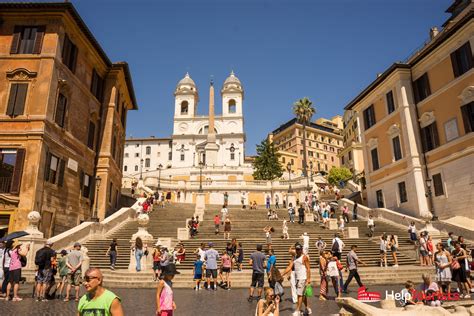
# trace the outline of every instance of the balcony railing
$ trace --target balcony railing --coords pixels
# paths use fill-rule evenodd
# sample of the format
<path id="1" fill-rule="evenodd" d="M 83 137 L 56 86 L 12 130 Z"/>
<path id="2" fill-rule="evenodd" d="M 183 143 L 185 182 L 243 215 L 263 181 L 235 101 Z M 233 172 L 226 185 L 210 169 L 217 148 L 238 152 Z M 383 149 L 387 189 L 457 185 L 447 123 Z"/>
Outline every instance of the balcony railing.
<path id="1" fill-rule="evenodd" d="M 12 177 L 0 177 L 0 193 L 10 193 Z"/>

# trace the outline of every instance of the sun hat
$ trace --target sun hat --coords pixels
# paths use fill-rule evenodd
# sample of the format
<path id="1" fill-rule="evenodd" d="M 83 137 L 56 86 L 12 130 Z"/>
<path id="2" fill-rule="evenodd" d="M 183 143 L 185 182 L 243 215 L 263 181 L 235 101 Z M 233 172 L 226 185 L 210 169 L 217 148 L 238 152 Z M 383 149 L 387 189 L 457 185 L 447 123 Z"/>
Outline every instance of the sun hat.
<path id="1" fill-rule="evenodd" d="M 166 275 L 173 275 L 180 274 L 180 272 L 176 270 L 176 265 L 171 263 L 164 268 L 164 270 L 161 275 L 165 276 Z"/>

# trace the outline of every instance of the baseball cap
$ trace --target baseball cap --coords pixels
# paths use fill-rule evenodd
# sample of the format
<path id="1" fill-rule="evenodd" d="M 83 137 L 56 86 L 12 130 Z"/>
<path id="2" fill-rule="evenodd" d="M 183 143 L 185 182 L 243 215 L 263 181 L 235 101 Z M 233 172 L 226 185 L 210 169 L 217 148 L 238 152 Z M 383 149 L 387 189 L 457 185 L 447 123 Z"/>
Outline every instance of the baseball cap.
<path id="1" fill-rule="evenodd" d="M 74 245 L 74 247 L 81 247 L 81 244 L 79 242 L 75 242 Z"/>
<path id="2" fill-rule="evenodd" d="M 296 250 L 302 250 L 302 246 L 300 244 L 296 244 L 295 247 Z"/>
<path id="3" fill-rule="evenodd" d="M 213 247 L 214 246 L 213 242 L 209 242 L 208 245 L 208 247 Z"/>

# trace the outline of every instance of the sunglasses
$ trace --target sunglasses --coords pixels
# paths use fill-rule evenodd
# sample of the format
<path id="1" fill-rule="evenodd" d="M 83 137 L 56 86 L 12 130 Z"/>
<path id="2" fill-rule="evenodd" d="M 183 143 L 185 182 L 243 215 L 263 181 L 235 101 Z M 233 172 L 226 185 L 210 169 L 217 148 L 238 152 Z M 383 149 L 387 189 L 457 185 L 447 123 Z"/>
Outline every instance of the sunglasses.
<path id="1" fill-rule="evenodd" d="M 94 279 L 98 279 L 98 277 L 92 276 L 85 276 L 84 279 L 86 282 L 89 282 Z"/>

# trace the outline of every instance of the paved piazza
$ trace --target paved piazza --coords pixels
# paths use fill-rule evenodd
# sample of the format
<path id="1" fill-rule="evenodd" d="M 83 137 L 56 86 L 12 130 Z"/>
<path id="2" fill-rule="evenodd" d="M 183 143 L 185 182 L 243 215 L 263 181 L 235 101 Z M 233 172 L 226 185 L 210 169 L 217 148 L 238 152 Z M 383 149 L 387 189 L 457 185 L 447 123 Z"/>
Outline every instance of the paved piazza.
<path id="1" fill-rule="evenodd" d="M 248 294 L 248 289 L 237 289 L 229 291 L 221 290 L 216 292 L 203 290 L 198 292 L 187 289 L 175 289 L 175 299 L 177 306 L 176 315 L 199 315 L 214 316 L 247 315 L 251 316 L 255 315 L 256 302 L 248 303 L 246 299 Z M 76 315 L 76 305 L 75 301 L 65 302 L 57 300 L 46 302 L 36 302 L 30 297 L 32 285 L 23 285 L 21 291 L 21 297 L 25 298 L 22 302 L 0 301 L 0 315 L 15 315 L 19 316 L 36 315 Z M 122 298 L 125 315 L 154 315 L 155 305 L 155 289 L 110 289 Z M 311 299 L 313 315 L 330 315 L 337 314 L 340 309 L 334 301 L 319 301 L 317 297 Z M 291 315 L 293 304 L 288 301 L 290 290 L 286 287 L 284 298 L 280 311 L 280 315 Z M 370 291 L 380 291 L 384 297 L 385 290 L 401 290 L 402 286 L 391 285 L 389 286 L 376 286 L 370 287 Z M 352 286 L 350 296 L 356 297 L 356 288 Z M 319 287 L 315 287 L 315 291 L 319 291 Z M 377 302 L 375 306 L 379 307 Z"/>

